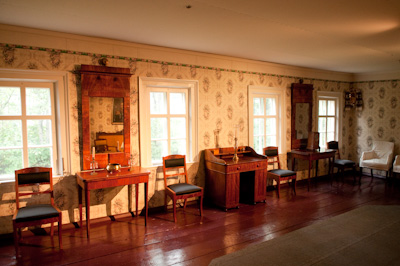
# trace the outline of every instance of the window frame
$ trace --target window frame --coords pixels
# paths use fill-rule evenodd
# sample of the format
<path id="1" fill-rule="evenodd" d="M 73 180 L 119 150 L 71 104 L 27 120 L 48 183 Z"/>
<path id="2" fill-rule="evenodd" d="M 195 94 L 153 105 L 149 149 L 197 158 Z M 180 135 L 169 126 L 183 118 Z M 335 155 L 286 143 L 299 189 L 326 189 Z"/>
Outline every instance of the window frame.
<path id="1" fill-rule="evenodd" d="M 286 143 L 285 139 L 286 133 L 286 124 L 284 120 L 284 112 L 286 108 L 286 97 L 285 90 L 280 88 L 264 86 L 248 85 L 248 109 L 249 119 L 248 123 L 249 127 L 249 145 L 254 148 L 253 129 L 254 124 L 253 103 L 253 99 L 260 95 L 267 96 L 271 96 L 277 99 L 277 127 L 277 142 L 278 150 L 282 153 L 286 152 Z M 268 117 L 265 113 L 263 117 Z M 264 131 L 266 134 L 265 129 L 264 127 Z"/>
<path id="2" fill-rule="evenodd" d="M 337 143 L 341 143 L 342 139 L 342 120 L 343 100 L 343 93 L 339 92 L 335 92 L 317 91 L 316 106 L 317 106 L 316 115 L 317 126 L 316 126 L 318 133 L 319 131 L 319 108 L 319 101 L 322 100 L 335 100 L 337 104 L 336 107 L 336 121 L 335 130 L 337 133 L 334 140 L 339 142 Z M 326 148 L 326 143 L 325 146 L 319 148 Z M 326 117 L 328 116 L 323 116 Z"/>
<path id="3" fill-rule="evenodd" d="M 157 91 L 180 92 L 183 90 L 187 91 L 186 98 L 187 96 L 187 129 L 187 151 L 186 160 L 188 163 L 195 162 L 198 157 L 198 135 L 197 131 L 198 123 L 198 81 L 194 80 L 171 79 L 163 78 L 139 77 L 139 102 L 140 140 L 140 164 L 144 167 L 154 167 L 162 165 L 162 161 L 160 164 L 152 164 L 151 159 L 151 132 L 151 125 L 150 120 L 153 115 L 150 114 L 150 92 Z M 171 141 L 169 123 L 168 124 L 168 141 Z M 169 117 L 173 117 L 176 115 L 169 115 Z"/>
<path id="4" fill-rule="evenodd" d="M 52 85 L 53 94 L 51 99 L 55 124 L 52 131 L 53 138 L 53 159 L 54 163 L 53 168 L 53 175 L 56 177 L 71 173 L 70 144 L 70 135 L 68 130 L 69 126 L 69 118 L 68 89 L 67 85 L 68 79 L 68 73 L 61 71 L 20 70 L 2 69 L 0 67 L 0 82 L 4 84 L 14 84 L 19 87 L 21 87 L 17 84 L 28 83 L 29 85 L 24 87 L 33 87 L 44 83 L 48 83 Z M 15 175 L 0 178 L 0 183 L 11 182 L 15 182 Z M 27 139 L 23 138 L 23 145 L 27 145 Z M 26 99 L 21 99 L 21 102 L 26 103 Z M 27 156 L 25 152 L 23 156 Z"/>

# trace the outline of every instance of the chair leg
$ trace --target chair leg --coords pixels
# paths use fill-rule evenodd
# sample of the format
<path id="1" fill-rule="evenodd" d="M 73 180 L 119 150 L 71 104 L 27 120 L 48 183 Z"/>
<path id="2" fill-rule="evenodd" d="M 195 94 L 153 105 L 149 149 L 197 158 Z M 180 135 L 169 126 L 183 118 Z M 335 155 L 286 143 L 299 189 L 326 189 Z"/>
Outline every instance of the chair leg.
<path id="1" fill-rule="evenodd" d="M 200 215 L 202 218 L 203 214 L 203 196 L 200 196 Z"/>
<path id="2" fill-rule="evenodd" d="M 371 173 L 371 184 L 372 182 L 374 177 L 373 174 L 373 169 L 370 169 Z"/>
<path id="3" fill-rule="evenodd" d="M 296 195 L 296 179 L 292 179 L 293 187 L 294 195 Z"/>
<path id="4" fill-rule="evenodd" d="M 187 200 L 188 199 L 184 199 L 184 210 L 186 210 Z"/>
<path id="5" fill-rule="evenodd" d="M 53 237 L 54 235 L 54 223 L 51 223 L 50 232 L 50 236 Z"/>
<path id="6" fill-rule="evenodd" d="M 58 230 L 59 246 L 60 251 L 62 248 L 62 213 L 60 211 L 59 217 L 58 226 Z"/>
<path id="7" fill-rule="evenodd" d="M 280 197 L 280 181 L 277 181 L 277 195 L 279 199 Z"/>
<path id="8" fill-rule="evenodd" d="M 164 211 L 167 212 L 167 194 L 165 191 L 164 205 Z"/>
<path id="9" fill-rule="evenodd" d="M 17 259 L 18 255 L 18 250 L 19 234 L 19 228 L 16 228 L 16 225 L 14 221 L 13 223 L 13 228 L 14 242 L 16 257 Z"/>
<path id="10" fill-rule="evenodd" d="M 176 213 L 176 200 L 174 197 L 173 202 L 173 208 L 174 222 L 176 223 L 177 222 Z"/>

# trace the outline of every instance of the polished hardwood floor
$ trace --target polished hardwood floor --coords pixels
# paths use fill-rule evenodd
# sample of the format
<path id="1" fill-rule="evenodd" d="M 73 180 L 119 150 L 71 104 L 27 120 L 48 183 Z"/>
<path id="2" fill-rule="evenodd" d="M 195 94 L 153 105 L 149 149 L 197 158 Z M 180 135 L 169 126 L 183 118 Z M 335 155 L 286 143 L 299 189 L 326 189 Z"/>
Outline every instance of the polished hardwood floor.
<path id="1" fill-rule="evenodd" d="M 173 212 L 150 214 L 147 227 L 144 226 L 144 217 L 117 216 L 114 221 L 106 218 L 91 220 L 91 238 L 87 240 L 85 231 L 66 224 L 63 231 L 63 250 L 58 250 L 58 240 L 56 235 L 52 243 L 50 236 L 36 236 L 26 230 L 20 249 L 20 257 L 16 259 L 12 239 L 2 239 L 0 246 L 0 265 L 208 265 L 212 259 L 241 249 L 247 246 L 281 236 L 281 235 L 365 205 L 377 205 L 400 204 L 400 183 L 394 182 L 390 185 L 382 179 L 376 178 L 371 182 L 369 176 L 363 176 L 361 185 L 353 185 L 353 178 L 349 176 L 343 181 L 335 181 L 332 186 L 328 179 L 313 180 L 309 193 L 306 182 L 298 182 L 296 196 L 292 194 L 292 189 L 286 186 L 281 187 L 281 199 L 277 198 L 275 191 L 267 191 L 267 202 L 254 205 L 241 204 L 239 209 L 233 209 L 226 212 L 210 206 L 204 206 L 204 217 L 200 217 L 195 204 L 188 206 L 185 213 L 179 208 L 178 215 L 178 223 L 173 223 Z"/>

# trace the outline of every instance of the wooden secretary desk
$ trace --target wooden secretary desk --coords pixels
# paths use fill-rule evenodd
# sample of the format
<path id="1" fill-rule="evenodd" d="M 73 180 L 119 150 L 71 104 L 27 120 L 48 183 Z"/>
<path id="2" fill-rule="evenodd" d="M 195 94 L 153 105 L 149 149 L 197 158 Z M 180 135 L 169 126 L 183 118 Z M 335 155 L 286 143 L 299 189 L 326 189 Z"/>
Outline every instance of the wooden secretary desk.
<path id="1" fill-rule="evenodd" d="M 245 146 L 239 148 L 238 154 L 239 158 L 239 162 L 233 162 L 234 148 L 227 148 L 205 149 L 205 156 L 206 177 L 205 184 L 205 200 L 210 202 L 226 210 L 239 207 L 239 202 L 253 204 L 266 201 L 266 180 L 267 162 L 265 156 L 257 154 L 251 147 Z"/>

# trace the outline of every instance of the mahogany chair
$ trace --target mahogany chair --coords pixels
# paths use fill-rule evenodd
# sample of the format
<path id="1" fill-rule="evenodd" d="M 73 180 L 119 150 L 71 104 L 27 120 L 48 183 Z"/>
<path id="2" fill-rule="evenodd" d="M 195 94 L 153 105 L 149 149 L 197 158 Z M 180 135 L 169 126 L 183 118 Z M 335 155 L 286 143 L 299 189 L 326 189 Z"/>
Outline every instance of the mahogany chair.
<path id="1" fill-rule="evenodd" d="M 163 157 L 163 170 L 165 190 L 165 210 L 167 210 L 167 195 L 171 198 L 173 202 L 174 221 L 176 224 L 176 204 L 178 199 L 184 199 L 184 210 L 186 207 L 187 199 L 194 197 L 199 197 L 200 216 L 202 216 L 203 210 L 203 188 L 195 185 L 189 184 L 188 179 L 186 165 L 185 155 L 171 155 Z M 167 185 L 167 179 L 173 177 L 177 177 L 179 181 L 181 176 L 184 176 L 184 181 L 175 184 Z"/>
<path id="2" fill-rule="evenodd" d="M 356 163 L 353 161 L 345 159 L 340 159 L 339 145 L 337 141 L 329 141 L 331 142 L 327 142 L 327 149 L 331 149 L 336 150 L 335 159 L 333 163 L 333 168 L 335 168 L 335 166 L 338 170 L 337 174 L 341 173 L 342 177 L 343 179 L 344 177 L 344 171 L 346 168 L 350 168 L 353 170 L 354 182 L 355 184 L 356 180 L 356 176 L 354 175 L 356 172 Z M 337 154 L 337 158 L 336 160 L 336 156 Z"/>
<path id="3" fill-rule="evenodd" d="M 62 213 L 54 204 L 52 172 L 52 168 L 40 167 L 33 167 L 17 170 L 15 172 L 16 207 L 16 211 L 13 218 L 14 243 L 17 256 L 18 256 L 18 246 L 21 236 L 21 228 L 51 223 L 50 235 L 53 237 L 54 233 L 54 222 L 58 222 L 58 228 L 59 248 L 62 249 Z M 50 194 L 49 204 L 44 204 L 28 205 L 24 207 L 21 207 L 20 197 L 37 195 L 40 194 Z M 43 184 L 50 187 L 45 190 L 41 190 Z M 26 190 L 26 187 L 32 187 L 32 189 Z"/>
<path id="4" fill-rule="evenodd" d="M 267 164 L 269 165 L 273 165 L 274 169 L 267 171 L 267 179 L 272 179 L 276 181 L 277 185 L 277 195 L 279 199 L 280 197 L 280 185 L 281 181 L 285 181 L 289 182 L 289 180 L 291 181 L 293 188 L 294 193 L 296 196 L 296 180 L 297 176 L 295 171 L 288 170 L 284 169 L 281 169 L 278 152 L 278 147 L 266 147 L 264 148 L 263 149 L 263 153 L 267 158 Z M 279 167 L 275 169 L 276 164 Z"/>

